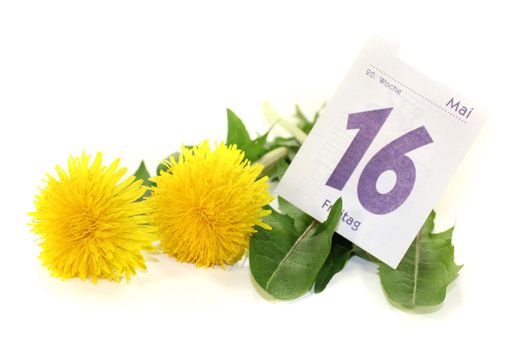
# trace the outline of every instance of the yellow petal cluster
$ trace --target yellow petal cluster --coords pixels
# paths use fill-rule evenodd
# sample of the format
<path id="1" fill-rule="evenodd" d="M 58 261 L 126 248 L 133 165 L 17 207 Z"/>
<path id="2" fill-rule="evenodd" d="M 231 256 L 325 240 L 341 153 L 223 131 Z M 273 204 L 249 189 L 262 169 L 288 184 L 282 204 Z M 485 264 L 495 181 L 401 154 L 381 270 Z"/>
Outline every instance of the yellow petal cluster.
<path id="1" fill-rule="evenodd" d="M 145 260 L 142 252 L 154 250 L 152 242 L 158 239 L 150 223 L 148 207 L 144 201 L 139 201 L 147 189 L 132 176 L 120 181 L 126 172 L 126 168 L 119 168 L 119 159 L 115 160 L 107 167 L 102 165 L 102 154 L 98 153 L 90 164 L 90 156 L 83 154 L 79 157 L 69 157 L 67 170 L 56 166 L 57 178 L 48 173 L 45 187 L 41 189 L 35 200 L 35 211 L 31 213 L 33 231 L 40 237 L 39 241 L 42 248 L 40 259 L 53 275 L 64 279 L 77 277 L 95 282 L 99 279 L 105 279 L 119 281 L 123 277 L 128 279 L 135 274 L 137 269 L 146 269 Z"/>
<path id="2" fill-rule="evenodd" d="M 208 267 L 216 265 L 223 266 L 233 264 L 244 255 L 248 246 L 250 236 L 256 231 L 255 226 L 272 229 L 263 222 L 263 217 L 270 214 L 271 210 L 265 208 L 272 200 L 268 190 L 267 177 L 258 178 L 263 166 L 253 165 L 244 158 L 244 153 L 234 145 L 218 144 L 213 150 L 206 141 L 193 148 L 183 147 L 178 158 L 172 157 L 164 163 L 168 168 L 154 179 L 157 187 L 152 187 L 151 197 L 146 200 L 152 208 L 153 223 L 158 229 L 161 249 L 181 262 L 193 263 L 199 266 Z"/>

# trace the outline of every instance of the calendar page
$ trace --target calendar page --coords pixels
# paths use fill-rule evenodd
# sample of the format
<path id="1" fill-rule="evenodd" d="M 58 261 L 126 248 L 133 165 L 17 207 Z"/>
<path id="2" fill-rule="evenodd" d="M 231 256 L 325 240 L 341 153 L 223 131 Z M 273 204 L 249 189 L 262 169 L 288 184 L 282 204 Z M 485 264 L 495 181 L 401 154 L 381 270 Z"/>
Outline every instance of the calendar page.
<path id="1" fill-rule="evenodd" d="M 340 196 L 343 200 L 343 211 L 337 232 L 390 266 L 396 268 L 481 128 L 486 115 L 478 106 L 460 94 L 426 77 L 403 62 L 396 55 L 396 46 L 379 39 L 371 39 L 359 55 L 339 88 L 322 112 L 318 121 L 291 164 L 276 190 L 277 194 L 320 221 L 325 220 L 332 205 Z"/>

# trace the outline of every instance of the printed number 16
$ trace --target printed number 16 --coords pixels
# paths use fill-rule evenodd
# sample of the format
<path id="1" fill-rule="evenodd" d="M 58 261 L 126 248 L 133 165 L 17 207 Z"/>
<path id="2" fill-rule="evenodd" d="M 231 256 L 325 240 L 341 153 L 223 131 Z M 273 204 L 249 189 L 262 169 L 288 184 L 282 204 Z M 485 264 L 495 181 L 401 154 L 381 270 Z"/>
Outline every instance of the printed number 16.
<path id="1" fill-rule="evenodd" d="M 362 206 L 372 213 L 377 214 L 387 214 L 395 210 L 404 203 L 412 191 L 416 177 L 415 163 L 405 154 L 411 151 L 433 142 L 425 127 L 421 126 L 392 141 L 377 152 L 366 165 L 361 174 L 358 184 L 358 197 Z M 350 114 L 348 120 L 347 129 L 358 129 L 359 131 L 325 184 L 340 191 L 344 187 L 381 128 L 392 111 L 392 108 L 387 108 Z M 376 185 L 380 175 L 391 169 L 396 175 L 396 185 L 387 193 L 379 193 Z"/>

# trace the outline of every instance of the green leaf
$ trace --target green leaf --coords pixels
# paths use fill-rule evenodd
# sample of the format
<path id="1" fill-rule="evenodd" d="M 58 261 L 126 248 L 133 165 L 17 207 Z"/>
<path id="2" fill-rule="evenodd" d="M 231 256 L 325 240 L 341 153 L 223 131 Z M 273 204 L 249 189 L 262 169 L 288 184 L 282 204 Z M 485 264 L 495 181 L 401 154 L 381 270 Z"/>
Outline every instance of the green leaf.
<path id="1" fill-rule="evenodd" d="M 247 130 L 244 124 L 240 118 L 231 110 L 227 109 L 228 130 L 227 135 L 227 144 L 235 144 L 240 147 L 245 146 L 251 143 L 251 139 Z"/>
<path id="2" fill-rule="evenodd" d="M 294 220 L 294 225 L 297 231 L 304 231 L 309 224 L 314 220 L 313 218 L 296 207 L 292 204 L 281 197 L 278 197 L 278 202 L 280 211 L 284 214 L 290 217 Z"/>
<path id="3" fill-rule="evenodd" d="M 289 165 L 292 161 L 300 148 L 301 144 L 296 137 L 287 137 L 287 138 L 279 136 L 270 141 L 266 141 L 263 151 L 259 154 L 259 158 L 277 148 L 285 147 L 287 150 L 286 156 L 281 159 L 275 159 L 272 164 L 266 164 L 265 169 L 262 174 L 269 177 L 270 181 L 279 181 L 283 176 Z M 294 119 L 286 122 L 305 135 L 310 132 L 318 118 L 320 113 L 321 112 L 317 111 L 312 121 L 307 118 L 298 105 L 295 109 Z M 274 113 L 272 109 L 269 113 Z M 280 121 L 280 117 L 276 116 Z"/>
<path id="4" fill-rule="evenodd" d="M 342 208 L 342 202 L 339 198 L 333 206 L 326 221 L 322 224 L 314 220 L 301 232 L 296 229 L 294 219 L 290 216 L 274 212 L 264 220 L 271 226 L 272 230 L 259 228 L 257 233 L 250 239 L 250 249 L 249 253 L 251 274 L 258 285 L 273 297 L 279 299 L 292 299 L 297 298 L 309 291 L 313 285 L 318 274 L 330 251 L 333 233 L 340 219 Z"/>
<path id="5" fill-rule="evenodd" d="M 265 156 L 273 151 L 278 149 L 285 148 L 286 152 L 284 156 L 280 158 L 272 160 L 270 164 L 266 165 L 265 168 L 261 174 L 261 176 L 268 176 L 271 181 L 280 181 L 287 169 L 291 162 L 292 157 L 294 157 L 300 146 L 299 142 L 295 138 L 291 137 L 289 138 L 277 137 L 272 140 L 266 143 L 265 148 L 263 155 Z M 265 159 L 264 158 L 258 160 Z"/>
<path id="6" fill-rule="evenodd" d="M 275 137 L 272 141 L 268 142 L 267 146 L 268 150 L 269 151 L 279 147 L 285 147 L 294 149 L 296 151 L 300 148 L 300 144 L 296 139 L 292 137 L 286 138 L 278 136 L 279 137 Z"/>
<path id="7" fill-rule="evenodd" d="M 394 305 L 411 308 L 439 306 L 445 299 L 447 287 L 457 276 L 462 266 L 456 265 L 454 261 L 454 249 L 451 242 L 453 227 L 443 233 L 433 234 L 435 213 L 432 211 L 396 270 L 380 262 L 379 272 L 382 285 L 389 299 Z"/>
<path id="8" fill-rule="evenodd" d="M 141 161 L 141 162 L 138 168 L 135 172 L 133 176 L 135 176 L 137 180 L 138 179 L 142 179 L 143 181 L 143 185 L 146 186 L 151 186 L 155 184 L 154 182 L 150 181 L 150 175 L 147 169 L 144 161 Z"/>
<path id="9" fill-rule="evenodd" d="M 138 168 L 135 172 L 133 176 L 137 179 L 139 179 L 143 180 L 143 186 L 149 186 L 147 187 L 156 186 L 155 182 L 150 181 L 150 175 L 147 169 L 144 161 L 141 161 L 141 162 Z M 147 190 L 145 194 L 144 193 L 143 198 L 150 196 L 151 192 L 150 190 Z"/>
<path id="10" fill-rule="evenodd" d="M 313 122 L 312 124 L 306 117 L 298 105 L 296 105 L 295 108 L 295 112 L 294 117 L 298 120 L 297 125 L 301 130 L 308 134 L 311 130 L 313 126 Z"/>
<path id="11" fill-rule="evenodd" d="M 353 249 L 353 255 L 357 256 L 363 259 L 373 263 L 378 264 L 380 263 L 380 260 L 379 260 L 372 255 L 367 252 L 358 246 L 354 244 L 353 245 L 352 251 Z"/>
<path id="12" fill-rule="evenodd" d="M 267 132 L 264 134 L 259 136 L 255 139 L 252 141 L 251 145 L 243 149 L 242 149 L 245 153 L 245 158 L 253 162 L 261 158 L 267 152 L 265 148 L 266 141 L 268 136 L 269 132 Z"/>
<path id="13" fill-rule="evenodd" d="M 290 163 L 283 159 L 280 159 L 277 164 L 276 168 L 271 179 L 271 180 L 280 181 L 289 167 Z"/>
<path id="14" fill-rule="evenodd" d="M 300 108 L 300 106 L 299 105 L 295 105 L 295 117 L 301 122 L 308 122 L 308 120 Z"/>
<path id="15" fill-rule="evenodd" d="M 294 117 L 298 120 L 297 123 L 297 127 L 307 134 L 309 134 L 316 122 L 319 117 L 320 113 L 320 110 L 318 110 L 311 121 L 306 117 L 298 105 L 296 105 L 295 108 L 295 112 Z M 324 103 L 322 107 L 321 105 L 321 110 L 324 106 Z"/>
<path id="16" fill-rule="evenodd" d="M 320 270 L 315 281 L 314 292 L 319 293 L 323 291 L 326 287 L 334 275 L 342 270 L 352 254 L 352 243 L 351 243 L 343 237 L 336 233 L 332 237 L 332 244 L 330 252 L 326 260 Z"/>
<path id="17" fill-rule="evenodd" d="M 254 161 L 260 158 L 265 152 L 265 146 L 268 135 L 268 132 L 252 140 L 242 120 L 231 110 L 227 109 L 228 128 L 226 144 L 231 145 L 235 144 L 237 147 L 245 152 L 245 158 L 251 161 Z"/>

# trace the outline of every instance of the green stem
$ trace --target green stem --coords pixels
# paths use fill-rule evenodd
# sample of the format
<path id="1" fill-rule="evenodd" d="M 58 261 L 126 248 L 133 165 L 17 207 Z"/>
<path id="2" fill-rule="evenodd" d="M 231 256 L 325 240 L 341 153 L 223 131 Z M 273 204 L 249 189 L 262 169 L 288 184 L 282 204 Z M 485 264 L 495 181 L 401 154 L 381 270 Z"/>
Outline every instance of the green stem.
<path id="1" fill-rule="evenodd" d="M 259 178 L 264 176 L 268 174 L 277 164 L 283 158 L 287 157 L 288 153 L 288 147 L 279 147 L 265 154 L 259 159 L 254 162 L 254 164 L 261 164 L 264 168 L 259 176 Z"/>

